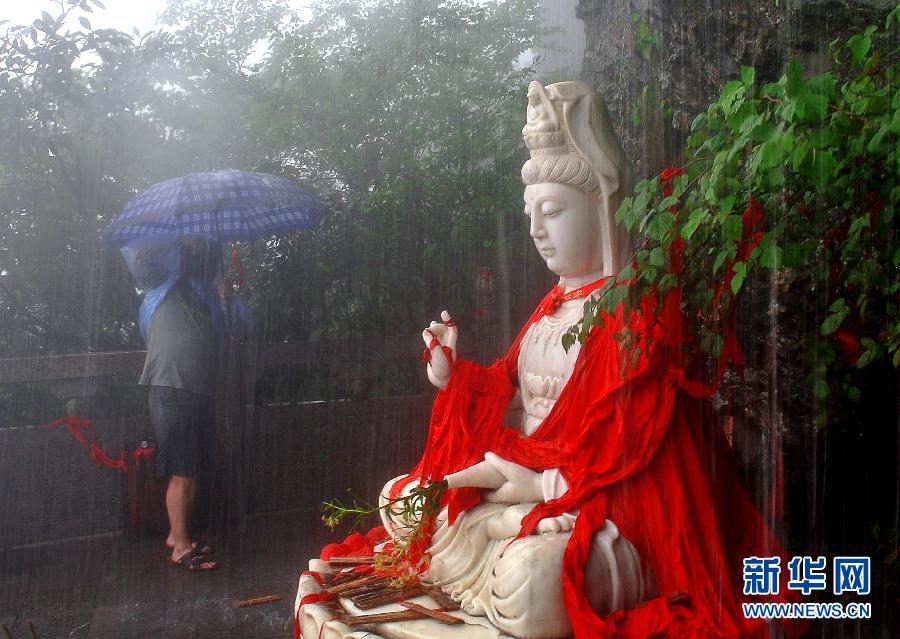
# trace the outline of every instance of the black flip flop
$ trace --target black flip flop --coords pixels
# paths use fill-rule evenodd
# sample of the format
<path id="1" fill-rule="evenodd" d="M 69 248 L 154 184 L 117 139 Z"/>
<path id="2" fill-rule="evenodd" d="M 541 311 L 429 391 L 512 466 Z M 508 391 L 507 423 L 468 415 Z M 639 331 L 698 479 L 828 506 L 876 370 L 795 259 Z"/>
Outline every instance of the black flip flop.
<path id="1" fill-rule="evenodd" d="M 214 555 L 213 547 L 206 542 L 200 539 L 192 541 L 192 549 L 202 554 L 207 555 Z M 174 546 L 166 546 L 166 547 L 169 555 L 173 549 L 174 551 Z"/>
<path id="2" fill-rule="evenodd" d="M 208 572 L 218 569 L 218 564 L 215 564 L 208 555 L 201 553 L 194 548 L 186 553 L 176 561 L 170 557 L 169 562 L 171 566 L 190 572 Z M 203 567 L 207 563 L 213 563 L 213 567 Z"/>

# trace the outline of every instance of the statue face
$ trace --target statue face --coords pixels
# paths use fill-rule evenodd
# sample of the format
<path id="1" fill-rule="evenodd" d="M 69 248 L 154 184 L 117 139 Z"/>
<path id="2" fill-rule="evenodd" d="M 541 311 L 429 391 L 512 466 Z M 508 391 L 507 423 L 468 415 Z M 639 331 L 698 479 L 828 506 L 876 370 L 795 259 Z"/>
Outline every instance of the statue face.
<path id="1" fill-rule="evenodd" d="M 525 213 L 530 219 L 530 233 L 537 249 L 547 264 L 548 268 L 561 277 L 573 278 L 603 271 L 600 226 L 597 197 L 569 185 L 554 183 L 541 183 L 526 186 L 524 191 Z"/>

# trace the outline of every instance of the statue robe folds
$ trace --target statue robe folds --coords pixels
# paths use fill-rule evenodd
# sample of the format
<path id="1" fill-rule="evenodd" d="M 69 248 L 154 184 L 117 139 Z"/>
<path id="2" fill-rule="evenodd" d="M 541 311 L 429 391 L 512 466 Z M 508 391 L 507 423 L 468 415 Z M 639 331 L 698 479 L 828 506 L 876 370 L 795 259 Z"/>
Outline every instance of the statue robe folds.
<path id="1" fill-rule="evenodd" d="M 742 558 L 782 555 L 781 548 L 742 488 L 722 435 L 707 427 L 711 420 L 704 419 L 705 403 L 686 393 L 681 366 L 677 295 L 669 295 L 661 314 L 654 313 L 655 300 L 645 300 L 642 314 L 606 316 L 604 324 L 593 329 L 582 347 L 571 376 L 547 418 L 529 437 L 502 422 L 517 387 L 517 362 L 521 340 L 533 322 L 553 312 L 559 294 L 557 288 L 543 300 L 506 355 L 487 368 L 459 358 L 447 389 L 439 392 L 433 408 L 428 442 L 423 457 L 407 479 L 393 485 L 394 495 L 420 476 L 436 480 L 482 461 L 487 451 L 537 471 L 558 468 L 570 486 L 561 497 L 537 505 L 523 518 L 519 538 L 532 533 L 540 519 L 577 511 L 574 528 L 563 556 L 563 596 L 576 638 L 629 637 L 760 637 L 768 635 L 763 621 L 744 619 L 740 607 Z M 645 572 L 654 579 L 659 596 L 634 608 L 597 617 L 585 595 L 585 568 L 593 538 L 609 518 L 636 548 Z M 449 522 L 481 501 L 479 490 L 465 488 L 447 491 Z M 635 362 L 623 363 L 628 352 L 614 336 L 626 326 L 643 338 L 637 341 L 643 350 Z M 687 604 L 670 604 L 666 595 L 687 592 Z"/>

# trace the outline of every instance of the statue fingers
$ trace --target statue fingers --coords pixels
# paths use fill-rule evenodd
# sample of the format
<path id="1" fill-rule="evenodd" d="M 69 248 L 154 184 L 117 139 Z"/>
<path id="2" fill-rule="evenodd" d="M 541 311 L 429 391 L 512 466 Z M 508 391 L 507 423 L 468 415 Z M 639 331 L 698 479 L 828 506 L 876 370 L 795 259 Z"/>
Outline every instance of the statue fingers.
<path id="1" fill-rule="evenodd" d="M 446 388 L 451 374 L 451 368 L 443 349 L 440 341 L 436 336 L 433 330 L 430 328 L 423 331 L 422 336 L 426 346 L 422 353 L 422 359 L 426 364 L 426 371 L 429 381 L 435 386 L 441 389 Z"/>
<path id="2" fill-rule="evenodd" d="M 492 465 L 500 473 L 509 480 L 513 480 L 524 477 L 535 472 L 518 464 L 505 459 L 494 453 L 490 452 L 486 452 L 484 456 L 485 461 Z"/>
<path id="3" fill-rule="evenodd" d="M 527 502 L 536 502 L 543 501 L 543 494 L 541 484 L 541 474 L 521 465 L 505 459 L 489 451 L 485 455 L 485 461 L 489 463 L 502 475 L 508 480 L 500 490 L 504 490 L 503 497 L 511 497 L 512 503 Z"/>
<path id="4" fill-rule="evenodd" d="M 447 328 L 447 338 L 445 345 L 454 350 L 454 355 L 455 357 L 456 346 L 458 335 L 458 328 L 456 323 L 447 310 L 443 310 L 441 314 L 441 318 L 444 324 Z"/>
<path id="5" fill-rule="evenodd" d="M 560 516 L 544 518 L 540 520 L 537 526 L 537 530 L 539 533 L 562 532 L 572 531 L 574 518 L 568 517 L 565 515 Z"/>
<path id="6" fill-rule="evenodd" d="M 517 487 L 507 481 L 498 489 L 484 493 L 484 497 L 486 501 L 494 503 L 518 503 L 522 500 L 516 497 L 517 492 Z"/>
<path id="7" fill-rule="evenodd" d="M 560 528 L 559 523 L 554 516 L 548 518 L 544 518 L 540 520 L 536 528 L 538 533 L 542 533 L 559 532 Z"/>

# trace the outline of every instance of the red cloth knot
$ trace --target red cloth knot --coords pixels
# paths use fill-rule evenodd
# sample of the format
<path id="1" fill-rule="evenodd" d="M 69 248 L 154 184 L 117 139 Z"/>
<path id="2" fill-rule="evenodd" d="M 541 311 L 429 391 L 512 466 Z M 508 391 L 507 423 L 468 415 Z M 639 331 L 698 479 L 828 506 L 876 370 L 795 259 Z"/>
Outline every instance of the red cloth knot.
<path id="1" fill-rule="evenodd" d="M 422 352 L 421 357 L 422 361 L 426 363 L 431 363 L 431 350 L 436 347 L 440 345 L 440 341 L 437 338 L 429 329 L 425 329 L 425 332 L 432 336 L 431 342 L 429 344 Z"/>

